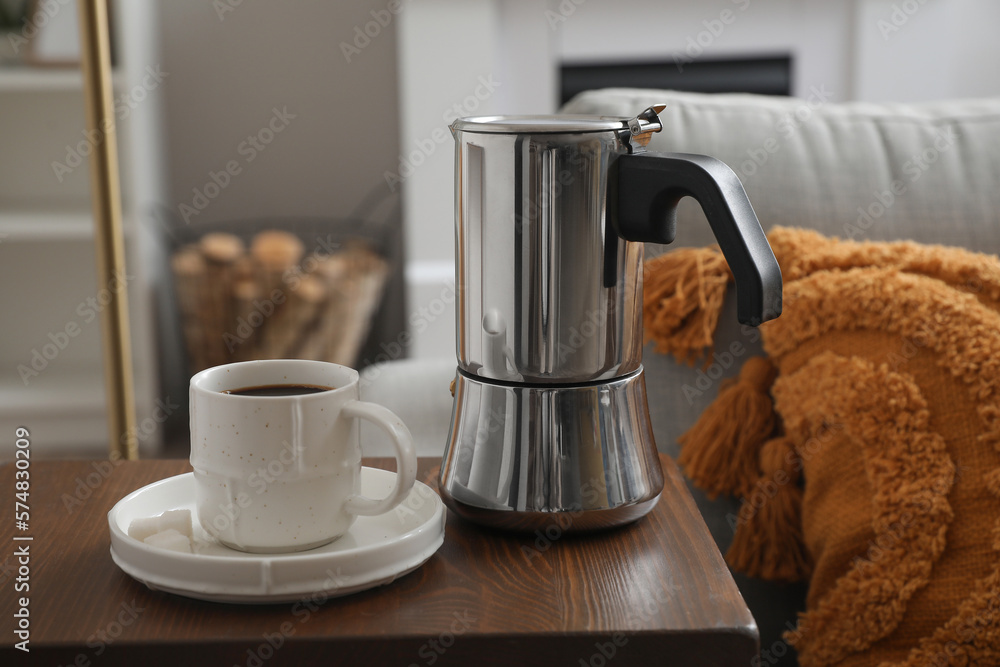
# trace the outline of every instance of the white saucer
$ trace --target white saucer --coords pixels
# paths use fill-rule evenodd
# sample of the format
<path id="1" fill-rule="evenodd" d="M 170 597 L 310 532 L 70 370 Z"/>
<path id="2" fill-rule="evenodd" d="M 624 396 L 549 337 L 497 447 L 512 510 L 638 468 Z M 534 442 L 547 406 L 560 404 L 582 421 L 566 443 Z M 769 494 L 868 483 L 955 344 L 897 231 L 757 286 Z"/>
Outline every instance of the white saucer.
<path id="1" fill-rule="evenodd" d="M 151 588 L 201 600 L 242 603 L 282 603 L 323 596 L 338 597 L 389 583 L 424 564 L 443 543 L 446 511 L 438 495 L 418 480 L 407 499 L 393 511 L 375 517 L 358 517 L 348 533 L 329 544 L 307 551 L 284 554 L 256 554 L 237 551 L 219 544 L 199 525 L 194 503 L 195 483 L 192 472 L 152 483 L 122 498 L 108 513 L 113 561 L 127 574 Z M 136 518 L 154 516 L 171 509 L 188 509 L 192 511 L 195 553 L 181 553 L 151 546 L 127 536 L 128 525 Z M 361 472 L 361 493 L 371 498 L 387 496 L 396 478 L 393 472 L 364 467 Z"/>

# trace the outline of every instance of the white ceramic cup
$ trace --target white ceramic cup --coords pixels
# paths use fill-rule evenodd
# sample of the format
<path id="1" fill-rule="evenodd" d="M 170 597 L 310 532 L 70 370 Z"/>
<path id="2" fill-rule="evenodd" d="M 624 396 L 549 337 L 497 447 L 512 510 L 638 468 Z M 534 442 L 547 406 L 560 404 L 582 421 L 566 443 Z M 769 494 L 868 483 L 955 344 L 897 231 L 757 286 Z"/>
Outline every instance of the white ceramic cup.
<path id="1" fill-rule="evenodd" d="M 406 498 L 416 479 L 416 460 L 412 437 L 400 419 L 384 406 L 359 400 L 359 372 L 333 363 L 303 360 L 264 360 L 229 364 L 207 369 L 195 375 L 190 382 L 191 461 L 196 482 L 198 520 L 204 529 L 223 544 L 237 550 L 261 553 L 301 551 L 326 544 L 346 533 L 358 515 L 376 515 L 388 512 Z M 397 473 L 394 489 L 385 499 L 371 499 L 359 495 L 361 451 L 357 418 L 367 419 L 385 430 L 396 449 Z M 224 392 L 268 385 L 315 385 L 334 388 L 316 393 L 287 396 L 253 396 L 230 394 Z"/>

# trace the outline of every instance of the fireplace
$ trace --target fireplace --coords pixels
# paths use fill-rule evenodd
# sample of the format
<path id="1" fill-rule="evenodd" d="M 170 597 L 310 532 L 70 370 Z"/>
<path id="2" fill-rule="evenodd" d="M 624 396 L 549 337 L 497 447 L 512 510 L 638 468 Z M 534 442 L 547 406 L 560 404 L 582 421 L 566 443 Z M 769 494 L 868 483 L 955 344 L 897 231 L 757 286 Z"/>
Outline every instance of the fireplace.
<path id="1" fill-rule="evenodd" d="M 792 59 L 790 54 L 742 58 L 708 59 L 681 59 L 676 56 L 671 59 L 663 60 L 599 63 L 574 63 L 560 65 L 560 104 L 564 104 L 575 95 L 586 90 L 615 87 L 662 89 L 706 93 L 750 93 L 772 95 L 790 95 L 792 91 Z"/>

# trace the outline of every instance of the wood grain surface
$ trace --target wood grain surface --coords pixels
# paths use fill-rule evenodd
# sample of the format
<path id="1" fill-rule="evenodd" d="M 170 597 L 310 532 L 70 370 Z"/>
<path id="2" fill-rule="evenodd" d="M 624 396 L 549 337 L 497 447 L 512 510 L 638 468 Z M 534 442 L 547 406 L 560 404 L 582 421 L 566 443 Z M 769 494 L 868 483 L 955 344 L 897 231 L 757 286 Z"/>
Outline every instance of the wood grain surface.
<path id="1" fill-rule="evenodd" d="M 128 577 L 112 563 L 106 513 L 120 498 L 150 482 L 191 470 L 185 461 L 93 462 L 31 462 L 30 530 L 14 531 L 14 465 L 0 465 L 0 488 L 5 496 L 0 533 L 0 617 L 3 625 L 2 664 L 87 665 L 314 665 L 579 665 L 650 666 L 749 665 L 757 649 L 757 628 L 671 460 L 662 456 L 666 484 L 660 502 L 649 516 L 627 527 L 589 535 L 565 535 L 558 523 L 533 535 L 498 533 L 449 516 L 445 544 L 423 567 L 385 587 L 331 600 L 306 598 L 293 604 L 245 606 L 197 601 L 150 590 Z M 14 649 L 18 567 L 15 548 L 30 544 L 30 654 Z M 420 478 L 432 482 L 438 460 L 421 459 Z M 15 542 L 14 535 L 33 537 L 31 542 Z"/>

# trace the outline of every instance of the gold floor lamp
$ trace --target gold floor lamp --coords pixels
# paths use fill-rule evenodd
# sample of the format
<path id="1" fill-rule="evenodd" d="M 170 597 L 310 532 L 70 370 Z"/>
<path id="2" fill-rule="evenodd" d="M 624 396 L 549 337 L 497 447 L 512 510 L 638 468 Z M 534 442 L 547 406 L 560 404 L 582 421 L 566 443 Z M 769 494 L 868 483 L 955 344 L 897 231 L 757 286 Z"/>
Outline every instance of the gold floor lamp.
<path id="1" fill-rule="evenodd" d="M 125 260 L 115 119 L 114 114 L 107 0 L 78 0 L 81 38 L 81 55 L 88 136 L 104 136 L 94 147 L 90 156 L 92 203 L 95 225 L 98 289 L 106 289 L 117 276 L 125 276 Z M 138 459 L 138 451 L 135 424 L 135 412 L 126 280 L 119 280 L 111 301 L 101 314 L 104 368 L 109 434 L 109 454 L 112 459 Z"/>

